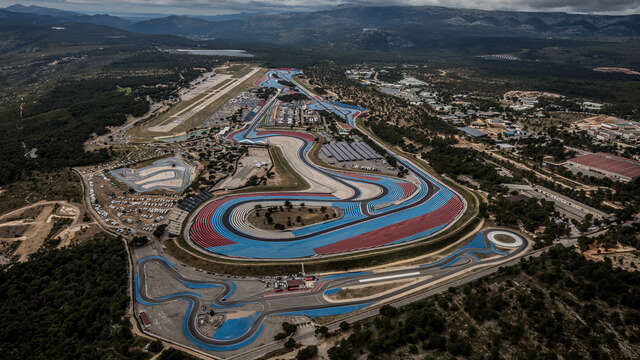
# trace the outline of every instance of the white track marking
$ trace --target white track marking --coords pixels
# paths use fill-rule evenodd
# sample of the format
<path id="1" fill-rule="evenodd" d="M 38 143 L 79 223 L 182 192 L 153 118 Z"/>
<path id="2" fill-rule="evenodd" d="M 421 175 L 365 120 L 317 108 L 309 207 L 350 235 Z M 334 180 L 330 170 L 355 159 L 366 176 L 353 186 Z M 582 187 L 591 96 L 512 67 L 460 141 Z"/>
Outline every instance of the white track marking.
<path id="1" fill-rule="evenodd" d="M 364 283 L 382 280 L 386 280 L 398 278 L 405 277 L 420 275 L 420 272 L 410 272 L 412 273 L 408 273 L 393 275 L 385 276 L 360 280 L 359 281 L 360 283 Z"/>

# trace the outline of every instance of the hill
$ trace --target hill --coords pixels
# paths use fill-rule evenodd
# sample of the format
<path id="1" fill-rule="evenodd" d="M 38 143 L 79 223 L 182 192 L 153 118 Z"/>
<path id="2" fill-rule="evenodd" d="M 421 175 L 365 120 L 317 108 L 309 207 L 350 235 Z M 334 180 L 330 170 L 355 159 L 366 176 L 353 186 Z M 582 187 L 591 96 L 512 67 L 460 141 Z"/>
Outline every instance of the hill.
<path id="1" fill-rule="evenodd" d="M 73 16 L 80 16 L 81 14 L 74 12 L 70 11 L 66 11 L 52 8 L 37 6 L 33 5 L 27 6 L 19 4 L 15 4 L 6 8 L 7 11 L 37 15 L 52 16 L 68 17 Z"/>
<path id="2" fill-rule="evenodd" d="M 114 27 L 122 29 L 125 29 L 133 23 L 120 17 L 103 14 L 90 15 L 44 7 L 36 6 L 27 6 L 16 4 L 0 10 L 18 14 L 29 15 L 33 15 L 32 21 L 45 23 L 78 22 Z M 34 16 L 39 16 L 39 19 Z"/>
<path id="3" fill-rule="evenodd" d="M 388 49 L 411 48 L 422 49 L 432 46 L 434 42 L 467 37 L 514 37 L 544 39 L 560 39 L 607 40 L 640 37 L 640 15 L 612 16 L 538 12 L 493 11 L 425 6 L 341 6 L 334 9 L 322 11 L 274 14 L 240 14 L 216 16 L 170 16 L 135 22 L 108 15 L 96 15 L 92 16 L 42 7 L 14 5 L 4 9 L 14 13 L 43 16 L 39 21 L 54 22 L 84 22 L 115 27 L 145 34 L 165 34 L 195 37 L 210 37 L 246 41 L 257 41 L 279 44 L 317 46 L 348 49 L 354 47 L 362 49 Z"/>
<path id="4" fill-rule="evenodd" d="M 184 16 L 169 16 L 138 22 L 131 25 L 128 29 L 135 32 L 147 34 L 168 34 L 188 36 L 206 35 L 210 33 L 215 24 L 206 20 Z"/>
<path id="5" fill-rule="evenodd" d="M 640 16 L 608 16 L 555 13 L 502 11 L 491 11 L 424 6 L 419 7 L 403 6 L 385 6 L 381 7 L 342 7 L 326 11 L 248 16 L 240 19 L 216 22 L 214 27 L 185 17 L 170 17 L 160 21 L 165 27 L 161 29 L 154 25 L 155 19 L 150 23 L 138 23 L 135 27 L 136 31 L 157 33 L 157 31 L 176 32 L 185 35 L 207 35 L 223 38 L 243 40 L 250 39 L 283 44 L 303 44 L 345 46 L 370 44 L 373 37 L 378 47 L 400 48 L 425 46 L 431 41 L 463 36 L 490 36 L 591 39 L 595 38 L 640 36 Z"/>

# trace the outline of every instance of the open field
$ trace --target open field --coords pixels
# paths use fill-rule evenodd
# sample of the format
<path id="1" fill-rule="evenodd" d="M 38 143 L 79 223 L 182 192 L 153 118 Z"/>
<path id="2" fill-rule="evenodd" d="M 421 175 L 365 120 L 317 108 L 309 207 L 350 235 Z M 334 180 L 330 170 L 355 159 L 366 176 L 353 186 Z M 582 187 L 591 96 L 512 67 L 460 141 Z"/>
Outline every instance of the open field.
<path id="1" fill-rule="evenodd" d="M 8 185 L 4 188 L 4 192 L 0 194 L 0 214 L 2 214 L 44 200 L 56 200 L 61 199 L 79 203 L 81 200 L 82 191 L 79 177 L 70 170 L 63 170 L 46 173 L 33 172 L 29 178 L 22 181 L 15 182 Z"/>
<path id="2" fill-rule="evenodd" d="M 0 246 L 2 254 L 0 262 L 4 263 L 12 259 L 20 261 L 26 261 L 30 255 L 36 252 L 42 247 L 53 248 L 60 247 L 64 236 L 65 243 L 71 243 L 78 234 L 63 234 L 73 225 L 78 226 L 81 222 L 82 209 L 77 204 L 60 201 L 43 201 L 11 212 L 0 217 Z"/>
<path id="3" fill-rule="evenodd" d="M 30 225 L 19 224 L 15 225 L 5 224 L 0 224 L 0 238 L 12 238 L 21 237 L 29 229 Z"/>
<path id="4" fill-rule="evenodd" d="M 261 186 L 249 187 L 238 190 L 238 192 L 269 191 L 298 191 L 307 189 L 309 185 L 304 178 L 294 171 L 284 157 L 280 148 L 272 146 L 269 149 L 269 153 L 272 160 L 273 167 L 271 171 L 276 175 L 273 178 L 268 180 L 267 186 Z"/>
<path id="5" fill-rule="evenodd" d="M 251 147 L 246 154 L 239 159 L 237 163 L 237 167 L 234 174 L 217 183 L 214 189 L 237 189 L 246 186 L 248 181 L 254 176 L 260 178 L 267 175 L 267 173 L 272 166 L 272 162 L 269 152 L 266 148 Z M 275 181 L 274 176 L 270 179 L 266 179 L 268 183 Z"/>
<path id="6" fill-rule="evenodd" d="M 303 207 L 299 206 L 293 206 L 290 210 L 285 207 L 282 211 L 277 207 L 270 213 L 273 220 L 273 224 L 268 223 L 266 215 L 268 209 L 253 210 L 248 214 L 247 221 L 258 228 L 266 230 L 274 230 L 274 224 L 279 224 L 284 225 L 285 229 L 315 224 L 334 218 L 339 217 L 341 213 L 339 209 L 331 207 L 323 209 L 319 207 L 315 207 L 307 206 Z M 300 216 L 300 221 L 297 220 Z"/>
<path id="7" fill-rule="evenodd" d="M 216 99 L 219 93 L 224 94 L 225 91 L 233 88 L 234 82 L 226 75 L 216 75 L 217 81 L 214 82 L 210 88 L 191 98 L 185 95 L 179 103 L 168 111 L 158 117 L 158 118 L 152 122 L 158 124 L 147 128 L 151 132 L 164 133 L 170 132 L 176 127 L 189 118 Z"/>

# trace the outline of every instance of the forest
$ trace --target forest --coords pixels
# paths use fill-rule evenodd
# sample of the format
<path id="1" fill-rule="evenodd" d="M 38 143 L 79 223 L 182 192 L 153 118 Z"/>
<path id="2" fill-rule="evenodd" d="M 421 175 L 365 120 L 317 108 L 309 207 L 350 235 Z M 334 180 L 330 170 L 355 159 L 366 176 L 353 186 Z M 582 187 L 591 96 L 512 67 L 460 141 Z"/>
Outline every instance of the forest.
<path id="1" fill-rule="evenodd" d="M 94 134 L 104 134 L 107 126 L 124 125 L 128 115 L 141 116 L 149 110 L 148 98 L 152 101 L 160 101 L 171 97 L 179 87 L 198 77 L 202 72 L 193 68 L 197 66 L 208 68 L 218 65 L 221 60 L 217 58 L 170 54 L 157 51 L 144 51 L 106 66 L 103 70 L 86 77 L 74 77 L 60 81 L 41 95 L 34 95 L 24 99 L 22 103 L 17 103 L 0 108 L 0 133 L 5 135 L 0 140 L 0 165 L 5 171 L 0 172 L 0 186 L 30 177 L 32 171 L 37 170 L 46 172 L 72 166 L 79 166 L 98 163 L 110 158 L 109 150 L 85 152 L 82 144 Z"/>
<path id="2" fill-rule="evenodd" d="M 33 255 L 29 261 L 0 268 L 0 316 L 3 320 L 0 329 L 0 351 L 4 359 L 112 359 L 116 358 L 145 359 L 149 354 L 141 349 L 147 343 L 132 335 L 130 322 L 125 315 L 129 300 L 127 289 L 127 256 L 121 240 L 102 233 L 82 245 L 58 250 L 41 251 Z"/>
<path id="3" fill-rule="evenodd" d="M 401 308 L 384 305 L 377 317 L 357 323 L 346 333 L 346 337 L 328 350 L 330 360 L 406 358 L 437 359 L 465 358 L 470 359 L 633 359 L 640 355 L 640 302 L 636 301 L 640 293 L 640 273 L 614 269 L 610 262 L 594 262 L 586 260 L 572 249 L 556 246 L 540 257 L 525 259 L 518 265 L 499 269 L 498 273 L 449 290 L 443 293 Z"/>
<path id="4" fill-rule="evenodd" d="M 293 94 L 288 94 L 279 96 L 278 99 L 283 102 L 287 102 L 288 103 L 294 101 L 298 101 L 307 100 L 308 98 L 305 94 L 299 93 L 295 93 Z"/>
<path id="5" fill-rule="evenodd" d="M 143 100 L 138 100 L 133 96 L 117 90 L 113 79 L 95 79 L 93 80 L 77 80 L 67 81 L 56 86 L 49 94 L 20 106 L 16 105 L 0 110 L 0 132 L 6 135 L 0 139 L 0 166 L 6 171 L 0 172 L 0 185 L 19 180 L 36 170 L 47 171 L 70 166 L 84 165 L 103 161 L 109 157 L 108 151 L 84 152 L 83 144 L 93 133 L 102 134 L 106 131 L 105 126 L 122 125 L 126 120 L 126 114 L 140 116 L 148 110 L 148 104 Z M 36 149 L 33 156 L 24 154 Z"/>
<path id="6" fill-rule="evenodd" d="M 423 153 L 422 157 L 429 161 L 430 165 L 440 174 L 446 174 L 455 178 L 460 175 L 466 175 L 471 177 L 480 183 L 480 187 L 494 194 L 505 191 L 505 189 L 499 184 L 510 181 L 499 174 L 494 166 L 485 162 L 480 153 L 472 149 L 447 146 L 437 146 L 427 153 Z"/>
<path id="7" fill-rule="evenodd" d="M 562 162 L 568 159 L 572 158 L 576 155 L 575 151 L 566 150 L 563 144 L 560 140 L 554 139 L 547 141 L 545 139 L 537 138 L 529 138 L 520 140 L 520 144 L 523 145 L 519 150 L 522 155 L 539 163 L 543 161 L 545 156 L 551 156 L 555 162 Z"/>

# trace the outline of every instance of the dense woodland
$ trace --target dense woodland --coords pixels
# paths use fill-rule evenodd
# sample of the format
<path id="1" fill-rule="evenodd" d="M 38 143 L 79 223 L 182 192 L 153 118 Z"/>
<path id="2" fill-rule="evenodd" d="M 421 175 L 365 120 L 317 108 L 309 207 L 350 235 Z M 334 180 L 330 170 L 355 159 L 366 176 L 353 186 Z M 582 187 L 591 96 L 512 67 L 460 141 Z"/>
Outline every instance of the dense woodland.
<path id="1" fill-rule="evenodd" d="M 170 98 L 180 86 L 187 84 L 201 74 L 200 68 L 209 69 L 221 63 L 221 58 L 170 54 L 157 51 L 140 51 L 108 65 L 90 76 L 74 77 L 60 81 L 46 92 L 25 98 L 22 102 L 0 107 L 0 133 L 6 134 L 0 140 L 0 167 L 6 170 L 0 173 L 0 185 L 30 178 L 31 172 L 37 170 L 47 172 L 67 167 L 98 163 L 109 158 L 109 151 L 84 152 L 83 143 L 93 135 L 106 133 L 105 127 L 124 124 L 128 115 L 141 116 L 149 110 L 149 101 L 159 101 Z"/>
<path id="2" fill-rule="evenodd" d="M 537 162 L 542 162 L 546 156 L 552 157 L 554 162 L 562 162 L 574 157 L 576 155 L 575 151 L 567 151 L 561 141 L 557 139 L 547 141 L 541 138 L 529 138 L 521 140 L 520 144 L 523 145 L 519 150 L 520 154 Z"/>
<path id="3" fill-rule="evenodd" d="M 288 94 L 279 96 L 278 99 L 283 102 L 287 102 L 288 103 L 294 101 L 298 101 L 307 100 L 308 98 L 305 94 L 299 93 L 295 93 L 293 94 Z"/>
<path id="4" fill-rule="evenodd" d="M 640 295 L 640 273 L 613 269 L 609 262 L 589 262 L 575 251 L 555 246 L 547 254 L 524 261 L 519 265 L 501 269 L 498 274 L 484 278 L 399 309 L 387 305 L 380 309 L 380 315 L 373 319 L 356 324 L 346 338 L 327 351 L 331 360 L 404 358 L 445 359 L 461 358 L 478 359 L 632 359 L 640 357 L 640 304 L 637 300 Z"/>
<path id="5" fill-rule="evenodd" d="M 122 240 L 101 234 L 85 244 L 60 250 L 41 251 L 33 255 L 29 261 L 0 269 L 0 316 L 3 320 L 0 329 L 0 352 L 4 359 L 91 359 L 119 358 L 140 359 L 148 358 L 148 354 L 140 349 L 146 343 L 132 335 L 130 321 L 125 315 L 129 300 L 127 289 L 127 259 Z"/>
<path id="6" fill-rule="evenodd" d="M 429 161 L 429 164 L 440 174 L 446 174 L 455 178 L 460 175 L 466 175 L 476 180 L 480 183 L 480 187 L 494 194 L 505 191 L 505 189 L 499 184 L 510 181 L 497 173 L 495 166 L 486 163 L 477 151 L 466 148 L 458 148 L 450 146 L 439 146 L 426 153 L 423 153 L 423 158 Z"/>
<path id="7" fill-rule="evenodd" d="M 145 100 L 140 100 L 117 89 L 115 79 L 93 79 L 91 80 L 72 80 L 59 84 L 45 96 L 26 102 L 22 107 L 16 104 L 0 111 L 0 132 L 6 135 L 0 139 L 0 167 L 6 170 L 0 173 L 0 186 L 20 179 L 36 170 L 47 171 L 70 166 L 91 164 L 105 160 L 109 156 L 107 151 L 92 152 L 84 153 L 83 144 L 93 133 L 101 134 L 106 132 L 105 126 L 122 125 L 126 120 L 126 114 L 140 116 L 148 110 L 148 105 Z M 27 154 L 35 148 L 35 157 Z"/>

